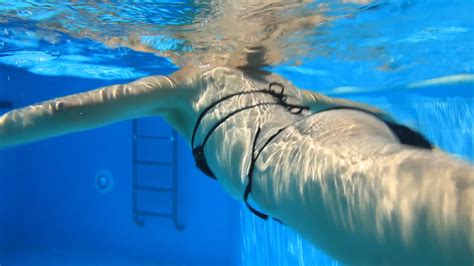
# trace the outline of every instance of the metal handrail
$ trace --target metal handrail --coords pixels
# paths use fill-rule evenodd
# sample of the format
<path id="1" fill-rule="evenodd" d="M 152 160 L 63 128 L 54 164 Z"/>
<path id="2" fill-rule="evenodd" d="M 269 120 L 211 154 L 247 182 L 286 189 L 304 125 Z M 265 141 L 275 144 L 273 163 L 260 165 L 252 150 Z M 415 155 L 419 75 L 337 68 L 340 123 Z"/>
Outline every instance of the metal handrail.
<path id="1" fill-rule="evenodd" d="M 178 231 L 182 231 L 186 228 L 185 227 L 184 225 L 179 223 L 178 218 L 178 163 L 177 165 L 178 159 L 178 147 L 177 134 L 176 130 L 173 130 L 173 140 L 172 138 L 173 146 L 173 166 L 172 164 L 173 170 L 173 188 L 175 192 L 173 195 L 173 222 Z"/>

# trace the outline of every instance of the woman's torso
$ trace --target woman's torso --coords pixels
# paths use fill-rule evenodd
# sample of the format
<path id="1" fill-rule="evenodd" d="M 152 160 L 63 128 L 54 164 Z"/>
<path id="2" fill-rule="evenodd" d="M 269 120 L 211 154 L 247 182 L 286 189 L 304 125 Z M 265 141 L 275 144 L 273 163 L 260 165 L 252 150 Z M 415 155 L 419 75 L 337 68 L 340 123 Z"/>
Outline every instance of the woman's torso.
<path id="1" fill-rule="evenodd" d="M 193 111 L 197 114 L 201 114 L 207 107 L 217 102 L 219 103 L 204 115 L 197 128 L 194 147 L 201 144 L 212 129 L 220 121 L 224 121 L 213 131 L 204 147 L 204 153 L 210 168 L 227 192 L 235 199 L 242 199 L 249 169 L 252 158 L 252 149 L 257 130 L 261 128 L 256 147 L 260 149 L 265 141 L 279 130 L 293 123 L 309 113 L 305 111 L 301 114 L 293 114 L 286 107 L 279 104 L 275 96 L 264 92 L 254 92 L 261 90 L 269 90 L 279 93 L 283 87 L 287 102 L 296 105 L 302 105 L 298 90 L 287 81 L 277 75 L 259 71 L 254 71 L 252 76 L 240 70 L 219 67 L 203 73 L 201 77 L 201 90 L 196 96 L 192 104 Z M 269 88 L 269 84 L 276 82 L 282 86 L 276 85 Z M 237 94 L 236 96 L 221 100 L 223 98 L 232 94 Z"/>

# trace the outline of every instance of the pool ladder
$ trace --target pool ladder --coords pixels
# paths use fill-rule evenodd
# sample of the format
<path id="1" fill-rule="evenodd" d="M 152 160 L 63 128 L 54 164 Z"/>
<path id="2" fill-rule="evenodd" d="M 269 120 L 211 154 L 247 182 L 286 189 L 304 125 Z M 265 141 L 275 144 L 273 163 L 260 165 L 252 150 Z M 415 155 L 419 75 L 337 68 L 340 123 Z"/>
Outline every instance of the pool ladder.
<path id="1" fill-rule="evenodd" d="M 177 132 L 173 130 L 170 136 L 146 135 L 139 134 L 139 120 L 147 120 L 145 119 L 134 119 L 132 123 L 132 154 L 132 180 L 133 178 L 132 202 L 133 220 L 137 225 L 142 226 L 145 224 L 144 218 L 149 217 L 168 218 L 172 219 L 173 223 L 177 230 L 182 231 L 184 230 L 184 225 L 180 224 L 178 220 L 178 165 L 177 167 L 178 153 Z M 170 167 L 171 169 L 172 187 L 160 187 L 140 185 L 138 180 L 139 178 L 138 166 L 165 167 Z M 172 162 L 167 162 L 156 160 L 143 160 L 139 159 L 139 153 L 140 147 L 139 140 L 158 141 L 170 141 L 172 145 Z M 171 212 L 165 212 L 149 211 L 141 209 L 140 208 L 138 200 L 138 194 L 142 192 L 155 193 L 163 193 L 168 194 L 172 198 L 171 203 Z"/>

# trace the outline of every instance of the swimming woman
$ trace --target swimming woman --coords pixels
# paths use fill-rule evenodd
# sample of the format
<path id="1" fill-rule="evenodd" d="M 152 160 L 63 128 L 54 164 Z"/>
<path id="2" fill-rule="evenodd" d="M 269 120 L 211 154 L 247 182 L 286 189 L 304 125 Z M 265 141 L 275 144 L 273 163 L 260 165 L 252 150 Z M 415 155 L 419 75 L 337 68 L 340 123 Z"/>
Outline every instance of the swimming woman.
<path id="1" fill-rule="evenodd" d="M 430 264 L 472 265 L 474 254 L 474 171 L 472 166 L 433 147 L 424 137 L 412 130 L 399 124 L 380 110 L 350 101 L 330 98 L 314 92 L 297 88 L 280 76 L 260 70 L 216 67 L 208 69 L 185 68 L 168 76 L 151 76 L 126 84 L 109 86 L 36 104 L 9 112 L 0 117 L 0 149 L 64 134 L 98 127 L 122 120 L 151 116 L 161 116 L 183 136 L 191 147 L 198 167 L 209 176 L 216 179 L 233 198 L 244 201 L 254 214 L 266 219 L 274 219 L 293 229 L 315 245 L 342 262 L 359 265 Z"/>
<path id="2" fill-rule="evenodd" d="M 308 8 L 306 1 L 243 0 L 221 1 L 209 0 L 204 7 L 213 9 L 194 19 L 198 22 L 183 30 L 169 29 L 171 37 L 191 43 L 197 48 L 188 53 L 165 54 L 179 66 L 190 65 L 168 76 L 151 76 L 126 84 L 115 85 L 51 100 L 8 112 L 0 117 L 0 149 L 68 133 L 90 129 L 129 119 L 159 115 L 181 134 L 192 148 L 197 165 L 205 174 L 217 180 L 233 198 L 243 201 L 253 213 L 264 219 L 274 219 L 291 228 L 315 245 L 343 263 L 361 265 L 472 265 L 474 261 L 474 170 L 472 166 L 435 148 L 420 134 L 394 121 L 389 115 L 375 108 L 346 100 L 330 98 L 314 92 L 297 88 L 280 76 L 260 70 L 264 65 L 276 65 L 311 48 L 311 43 L 306 41 L 305 36 L 312 36 L 317 27 L 336 18 L 323 14 L 332 7 L 329 2 L 317 4 L 317 8 Z M 95 23 L 78 31 L 68 30 L 70 22 L 52 17 L 54 23 L 35 23 L 36 27 L 44 26 L 47 31 L 57 24 L 57 30 L 81 38 L 85 36 L 112 46 L 119 45 L 142 51 L 157 51 L 141 42 L 136 32 L 147 34 L 143 23 L 118 23 L 101 25 L 97 12 L 81 12 L 81 21 Z M 105 39 L 101 29 L 114 33 L 130 32 L 130 36 L 122 36 Z M 374 55 L 384 50 L 377 48 L 365 54 Z M 292 46 L 284 42 L 291 36 Z M 371 2 L 358 0 L 340 2 Z M 94 10 L 100 10 L 101 6 L 93 6 Z M 106 17 L 113 13 L 106 9 Z"/>

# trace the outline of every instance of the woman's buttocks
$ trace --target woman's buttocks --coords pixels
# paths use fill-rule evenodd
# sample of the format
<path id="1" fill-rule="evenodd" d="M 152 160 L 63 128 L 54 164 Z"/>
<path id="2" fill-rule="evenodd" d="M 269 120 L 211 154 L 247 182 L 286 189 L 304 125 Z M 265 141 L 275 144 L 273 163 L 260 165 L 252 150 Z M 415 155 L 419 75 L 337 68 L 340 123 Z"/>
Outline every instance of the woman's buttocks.
<path id="1" fill-rule="evenodd" d="M 384 122 L 369 114 L 354 110 L 332 110 L 306 116 L 285 129 L 270 143 L 265 148 L 256 162 L 255 175 L 252 196 L 257 203 L 266 211 L 277 216 L 282 209 L 292 210 L 291 202 L 298 202 L 304 205 L 305 195 L 309 193 L 317 197 L 318 191 L 307 191 L 313 189 L 309 185 L 321 178 L 337 174 L 345 168 L 354 160 L 361 161 L 373 156 L 382 156 L 384 152 L 394 152 L 399 148 L 398 141 Z"/>
<path id="2" fill-rule="evenodd" d="M 377 140 L 382 143 L 398 143 L 397 138 L 383 121 L 373 115 L 360 111 L 348 109 L 336 109 L 313 114 L 293 125 L 294 130 L 303 136 L 311 136 L 313 140 L 321 145 L 326 146 L 343 143 L 347 141 L 353 142 L 359 140 L 363 141 L 368 138 Z"/>

